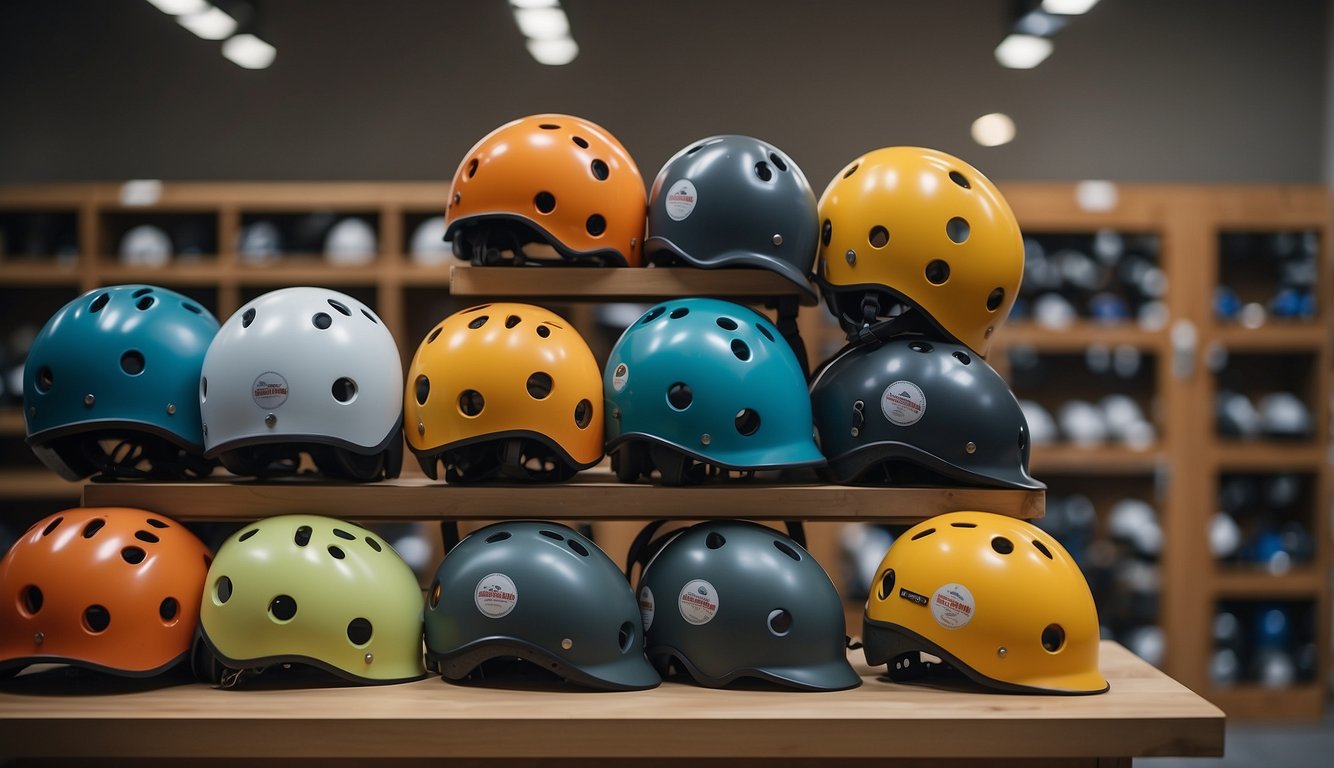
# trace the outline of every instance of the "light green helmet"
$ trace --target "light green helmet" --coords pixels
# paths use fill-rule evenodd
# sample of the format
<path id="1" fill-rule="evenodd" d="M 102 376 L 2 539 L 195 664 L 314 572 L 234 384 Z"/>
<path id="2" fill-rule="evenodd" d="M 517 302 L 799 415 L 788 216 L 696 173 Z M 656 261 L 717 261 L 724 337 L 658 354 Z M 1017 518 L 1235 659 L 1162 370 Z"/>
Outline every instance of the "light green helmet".
<path id="1" fill-rule="evenodd" d="M 264 519 L 244 527 L 222 544 L 208 572 L 200 620 L 203 639 L 225 667 L 244 670 L 291 662 L 312 665 L 355 682 L 375 684 L 413 680 L 424 676 L 422 645 L 422 594 L 413 571 L 385 541 L 369 530 L 340 520 L 315 515 L 288 515 Z"/>

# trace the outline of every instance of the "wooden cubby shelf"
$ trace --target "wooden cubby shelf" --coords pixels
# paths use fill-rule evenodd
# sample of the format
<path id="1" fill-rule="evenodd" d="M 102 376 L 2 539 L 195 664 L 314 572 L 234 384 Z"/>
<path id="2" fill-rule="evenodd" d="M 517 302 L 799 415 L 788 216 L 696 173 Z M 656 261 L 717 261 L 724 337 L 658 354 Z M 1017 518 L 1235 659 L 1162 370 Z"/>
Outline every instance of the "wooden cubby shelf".
<path id="1" fill-rule="evenodd" d="M 556 270 L 539 268 L 481 267 L 455 265 L 450 268 L 450 294 L 458 296 L 497 297 L 575 301 L 641 301 L 654 302 L 673 297 L 710 296 L 752 301 L 783 296 L 802 296 L 802 303 L 813 306 L 815 298 L 806 298 L 793 283 L 772 272 L 741 269 L 643 268 L 573 269 Z"/>

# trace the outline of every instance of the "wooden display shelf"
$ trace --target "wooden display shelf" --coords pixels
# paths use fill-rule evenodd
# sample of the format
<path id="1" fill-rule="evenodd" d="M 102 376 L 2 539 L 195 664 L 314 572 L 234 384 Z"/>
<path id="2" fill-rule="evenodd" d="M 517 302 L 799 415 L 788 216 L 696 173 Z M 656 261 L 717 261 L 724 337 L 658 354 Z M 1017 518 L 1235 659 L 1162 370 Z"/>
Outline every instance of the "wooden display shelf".
<path id="1" fill-rule="evenodd" d="M 518 485 L 506 484 L 452 485 L 413 477 L 363 485 L 304 480 L 167 483 L 127 482 L 84 484 L 83 503 L 87 506 L 139 506 L 182 520 L 249 520 L 291 512 L 315 512 L 333 517 L 362 521 L 539 519 L 560 520 L 614 520 L 736 518 L 822 522 L 893 520 L 908 523 L 956 510 L 984 510 L 1027 520 L 1043 516 L 1046 492 L 957 488 L 888 488 L 747 482 L 676 488 L 616 482 L 607 472 L 593 471 L 566 483 Z"/>
<path id="2" fill-rule="evenodd" d="M 1278 688 L 1264 688 L 1257 684 L 1238 685 L 1232 688 L 1213 688 L 1204 692 L 1208 699 L 1225 712 L 1228 717 L 1249 721 L 1269 721 L 1318 720 L 1322 715 L 1328 693 L 1323 684 L 1313 682 Z"/>
<path id="3" fill-rule="evenodd" d="M 784 296 L 800 296 L 803 304 L 813 306 L 817 304 L 815 297 L 802 294 L 797 286 L 774 272 L 756 269 L 634 268 L 559 269 L 500 267 L 479 267 L 455 265 L 450 267 L 450 293 L 461 296 L 504 297 L 511 299 L 539 298 L 551 300 L 604 301 L 609 300 L 655 302 L 674 297 L 711 296 L 752 301 Z"/>
<path id="4" fill-rule="evenodd" d="M 6 287 L 23 286 L 56 286 L 71 285 L 77 287 L 84 271 L 77 263 L 68 265 L 56 261 L 54 257 L 49 258 L 25 260 L 13 257 L 0 260 L 0 286 Z"/>
<path id="5" fill-rule="evenodd" d="M 13 436 L 22 437 L 26 436 L 26 426 L 21 407 L 15 406 L 0 407 L 0 436 L 8 437 Z"/>
<path id="6" fill-rule="evenodd" d="M 1329 331 L 1325 323 L 1314 321 L 1271 321 L 1256 328 L 1249 328 L 1238 325 L 1218 325 L 1211 331 L 1211 339 L 1231 351 L 1275 353 L 1284 352 L 1307 352 L 1314 355 L 1320 353 L 1327 341 Z"/>
<path id="7" fill-rule="evenodd" d="M 1154 349 L 1161 345 L 1164 335 L 1163 330 L 1147 330 L 1133 323 L 1104 324 L 1085 320 L 1081 320 L 1065 328 L 1055 328 L 1043 326 L 1030 322 L 1010 322 L 997 333 L 996 343 L 1003 347 L 1030 345 L 1049 352 L 1077 352 L 1082 354 L 1089 345 L 1129 346 L 1144 350 Z"/>
<path id="8" fill-rule="evenodd" d="M 1215 578 L 1215 591 L 1221 599 L 1259 599 L 1308 598 L 1314 600 L 1327 585 L 1324 575 L 1319 568 L 1308 564 L 1296 566 L 1286 573 L 1273 575 L 1260 565 L 1230 565 L 1222 564 L 1217 567 Z"/>
<path id="9" fill-rule="evenodd" d="M 1030 473 L 1040 480 L 1043 473 L 1070 475 L 1114 475 L 1152 473 L 1165 461 L 1161 449 L 1158 445 L 1141 451 L 1115 445 L 1083 446 L 1066 443 L 1056 443 L 1033 447 L 1030 462 Z"/>
<path id="10" fill-rule="evenodd" d="M 1078 697 L 1006 695 L 889 683 L 854 651 L 849 657 L 864 679 L 859 689 L 828 693 L 804 693 L 767 689 L 709 689 L 675 681 L 641 693 L 592 693 L 549 686 L 539 690 L 453 685 L 434 677 L 408 684 L 365 687 L 283 688 L 258 677 L 248 689 L 224 691 L 193 683 L 155 688 L 143 681 L 98 680 L 95 695 L 77 695 L 57 670 L 24 675 L 0 685 L 0 750 L 17 758 L 306 758 L 446 758 L 469 761 L 501 758 L 525 760 L 636 761 L 648 756 L 713 760 L 818 760 L 818 765 L 941 761 L 949 765 L 1129 766 L 1132 757 L 1152 755 L 1215 756 L 1223 754 L 1225 719 L 1223 712 L 1115 643 L 1104 641 L 1100 667 L 1112 686 L 1106 694 Z"/>
<path id="11" fill-rule="evenodd" d="M 1247 441 L 1243 440 L 1221 440 L 1214 446 L 1220 471 L 1268 470 L 1277 471 L 1297 471 L 1301 470 L 1316 471 L 1327 461 L 1326 448 L 1309 440 L 1294 441 L 1266 440 Z"/>
<path id="12" fill-rule="evenodd" d="M 0 468 L 0 491 L 4 498 L 18 497 L 37 498 L 61 498 L 78 499 L 80 495 L 80 486 L 65 480 L 55 473 L 43 467 L 32 468 Z"/>

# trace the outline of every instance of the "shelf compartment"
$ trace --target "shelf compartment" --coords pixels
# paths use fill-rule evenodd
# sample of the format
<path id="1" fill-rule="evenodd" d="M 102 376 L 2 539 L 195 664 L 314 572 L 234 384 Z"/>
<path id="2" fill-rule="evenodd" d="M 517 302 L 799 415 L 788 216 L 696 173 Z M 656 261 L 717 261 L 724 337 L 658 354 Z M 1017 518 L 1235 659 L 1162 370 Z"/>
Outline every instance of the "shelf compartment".
<path id="1" fill-rule="evenodd" d="M 752 302 L 775 297 L 801 295 L 803 305 L 815 306 L 816 298 L 802 295 L 796 285 L 775 273 L 759 269 L 633 268 L 599 268 L 479 267 L 455 265 L 450 268 L 450 290 L 453 295 L 485 297 L 505 296 L 515 300 L 532 299 L 585 301 L 606 300 L 654 302 L 671 297 L 709 296 Z"/>

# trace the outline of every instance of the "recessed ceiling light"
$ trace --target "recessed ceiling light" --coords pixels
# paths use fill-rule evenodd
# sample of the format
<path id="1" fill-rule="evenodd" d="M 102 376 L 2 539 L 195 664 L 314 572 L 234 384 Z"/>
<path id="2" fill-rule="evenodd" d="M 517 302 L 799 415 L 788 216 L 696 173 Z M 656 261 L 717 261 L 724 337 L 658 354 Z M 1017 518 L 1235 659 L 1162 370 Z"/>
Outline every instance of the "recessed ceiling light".
<path id="1" fill-rule="evenodd" d="M 514 10 L 514 16 L 517 24 L 523 35 L 531 40 L 545 40 L 569 37 L 570 29 L 568 19 L 563 10 L 558 7 L 549 8 L 522 8 Z"/>
<path id="2" fill-rule="evenodd" d="M 1010 34 L 995 49 L 996 59 L 1005 67 L 1017 69 L 1027 69 L 1035 67 L 1047 58 L 1053 50 L 1053 43 L 1045 38 L 1030 35 Z"/>
<path id="3" fill-rule="evenodd" d="M 225 39 L 234 33 L 237 27 L 237 21 L 220 9 L 214 6 L 210 6 L 202 12 L 183 15 L 177 17 L 178 23 L 201 38 L 207 40 L 221 40 Z"/>
<path id="4" fill-rule="evenodd" d="M 535 60 L 542 64 L 551 65 L 566 65 L 575 59 L 579 51 L 577 43 L 571 38 L 566 37 L 550 40 L 539 40 L 529 39 L 526 43 L 529 52 Z"/>
<path id="5" fill-rule="evenodd" d="M 977 118 L 972 124 L 971 133 L 975 142 L 984 147 L 993 147 L 1006 144 L 1014 139 L 1016 131 L 1014 122 L 1009 116 L 1003 113 L 990 113 Z"/>
<path id="6" fill-rule="evenodd" d="M 1041 7 L 1045 11 L 1049 13 L 1067 15 L 1079 15 L 1085 13 L 1097 4 L 1098 0 L 1043 0 Z"/>
<path id="7" fill-rule="evenodd" d="M 223 55 L 237 65 L 249 69 L 263 69 L 271 65 L 276 56 L 276 49 L 270 44 L 251 34 L 240 34 L 227 39 L 222 46 Z"/>
<path id="8" fill-rule="evenodd" d="M 148 0 L 148 2 L 159 10 L 170 15 L 177 15 L 203 12 L 209 5 L 206 0 Z"/>

